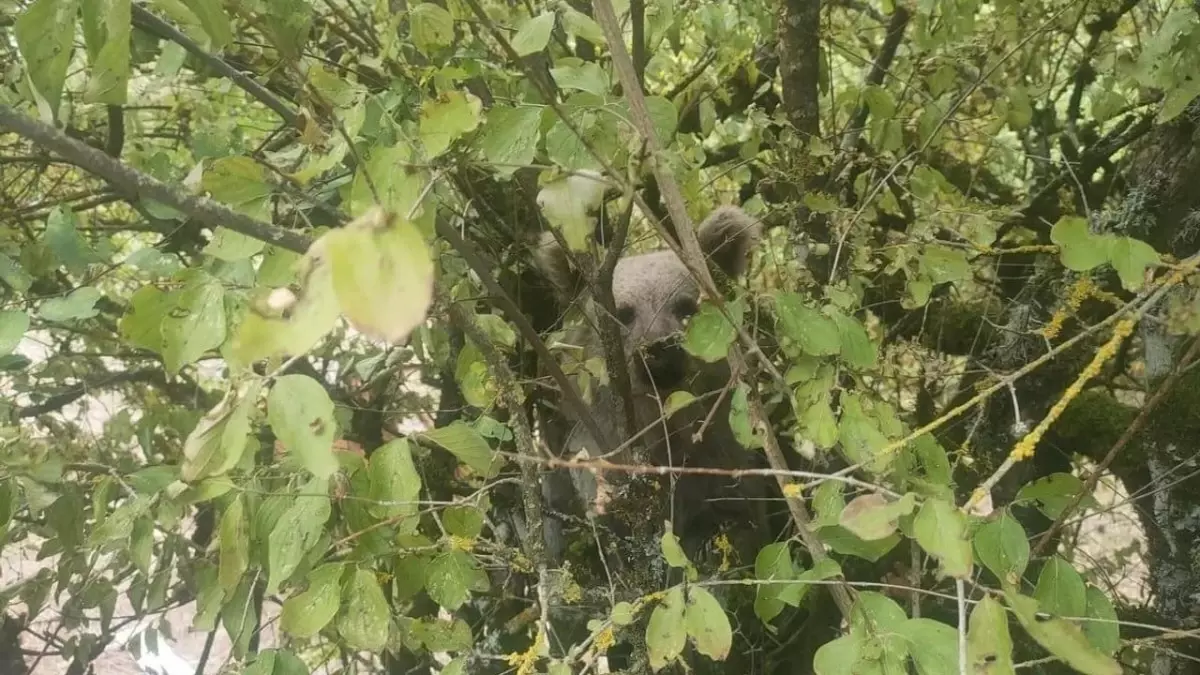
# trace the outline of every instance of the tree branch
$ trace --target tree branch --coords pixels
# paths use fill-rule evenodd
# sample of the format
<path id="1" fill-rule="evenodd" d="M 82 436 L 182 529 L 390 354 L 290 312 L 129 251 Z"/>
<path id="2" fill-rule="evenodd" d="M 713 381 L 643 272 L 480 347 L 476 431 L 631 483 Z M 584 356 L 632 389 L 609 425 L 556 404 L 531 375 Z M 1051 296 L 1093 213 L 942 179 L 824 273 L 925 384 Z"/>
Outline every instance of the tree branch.
<path id="1" fill-rule="evenodd" d="M 299 118 L 295 111 L 274 94 L 250 77 L 236 69 L 226 61 L 208 52 L 185 35 L 135 2 L 132 6 L 132 17 L 134 25 L 156 36 L 175 43 L 218 73 L 228 78 L 252 96 L 274 111 L 290 125 L 295 126 Z"/>
<path id="2" fill-rule="evenodd" d="M 291 251 L 303 254 L 311 242 L 307 236 L 262 222 L 233 210 L 209 198 L 189 195 L 174 187 L 112 159 L 103 152 L 71 138 L 55 128 L 20 114 L 10 106 L 0 104 L 0 129 L 9 130 L 46 149 L 53 151 L 77 166 L 105 180 L 133 200 L 149 198 L 175 208 L 211 228 L 222 227 Z"/>
<path id="3" fill-rule="evenodd" d="M 780 68 L 783 104 L 789 120 L 801 137 L 816 137 L 819 133 L 819 99 L 818 86 L 820 63 L 820 0 L 785 0 L 781 5 L 778 31 Z"/>

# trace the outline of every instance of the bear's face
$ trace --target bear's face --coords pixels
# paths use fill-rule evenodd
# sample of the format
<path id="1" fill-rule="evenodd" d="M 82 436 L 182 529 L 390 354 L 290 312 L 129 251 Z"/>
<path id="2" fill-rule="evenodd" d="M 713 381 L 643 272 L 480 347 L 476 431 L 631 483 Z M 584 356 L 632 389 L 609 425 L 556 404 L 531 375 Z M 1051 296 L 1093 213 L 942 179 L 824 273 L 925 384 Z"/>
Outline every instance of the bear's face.
<path id="1" fill-rule="evenodd" d="M 689 373 L 689 357 L 682 347 L 681 338 L 688 319 L 698 310 L 699 286 L 686 267 L 673 251 L 662 250 L 620 258 L 614 270 L 612 290 L 617 319 L 622 327 L 625 351 L 635 395 L 657 391 L 664 395 L 682 383 Z M 698 228 L 697 235 L 701 249 L 712 266 L 732 278 L 740 277 L 747 267 L 751 248 L 758 238 L 759 230 L 757 223 L 737 207 L 721 207 L 712 212 Z M 580 279 L 552 235 L 546 232 L 537 257 L 538 266 L 559 292 L 560 299 L 568 301 L 579 286 Z"/>

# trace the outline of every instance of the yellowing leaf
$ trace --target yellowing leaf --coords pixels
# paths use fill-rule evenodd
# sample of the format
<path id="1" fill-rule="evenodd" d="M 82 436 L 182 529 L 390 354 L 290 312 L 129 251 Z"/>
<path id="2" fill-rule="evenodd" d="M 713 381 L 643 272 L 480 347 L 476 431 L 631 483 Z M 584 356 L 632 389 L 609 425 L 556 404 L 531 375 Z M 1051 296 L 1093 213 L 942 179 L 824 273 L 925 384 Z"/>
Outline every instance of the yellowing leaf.
<path id="1" fill-rule="evenodd" d="M 732 631 L 728 617 L 723 608 L 713 595 L 702 586 L 691 586 L 688 590 L 687 604 L 684 615 L 686 630 L 697 651 L 716 661 L 723 661 L 728 655 L 732 642 Z"/>
<path id="2" fill-rule="evenodd" d="M 434 272 L 429 250 L 422 236 L 411 223 L 376 209 L 344 227 L 329 232 L 315 245 L 328 260 L 332 273 L 332 285 L 340 308 L 352 325 L 366 335 L 395 344 L 403 342 L 412 330 L 424 320 L 432 300 Z"/>
<path id="3" fill-rule="evenodd" d="M 479 124 L 482 107 L 482 102 L 472 94 L 459 91 L 441 92 L 436 99 L 428 100 L 423 103 L 420 111 L 419 134 L 428 157 L 433 158 L 443 153 L 459 137 L 474 130 Z"/>
<path id="4" fill-rule="evenodd" d="M 1147 268 L 1160 262 L 1159 256 L 1153 247 L 1141 241 L 1127 237 L 1117 237 L 1112 240 L 1108 250 L 1110 262 L 1119 275 L 1122 285 L 1126 290 L 1134 292 L 1139 291 L 1145 283 L 1145 272 Z"/>
<path id="5" fill-rule="evenodd" d="M 213 198 L 250 217 L 267 221 L 271 220 L 270 200 L 273 189 L 267 179 L 266 169 L 251 158 L 244 156 L 230 156 L 213 160 L 204 172 L 201 181 L 201 187 Z"/>
<path id="6" fill-rule="evenodd" d="M 1040 614 L 1037 600 L 1013 591 L 1005 591 L 1005 597 L 1021 625 L 1042 647 L 1071 667 L 1085 675 L 1120 675 L 1123 671 L 1120 664 L 1097 650 L 1090 644 L 1080 628 L 1069 621 Z"/>
<path id="7" fill-rule="evenodd" d="M 1086 219 L 1075 216 L 1064 216 L 1052 226 L 1050 235 L 1052 241 L 1060 247 L 1060 257 L 1064 266 L 1071 270 L 1078 272 L 1088 271 L 1108 261 L 1111 242 L 1109 238 L 1094 235 L 1089 231 Z"/>
<path id="8" fill-rule="evenodd" d="M 899 518 L 912 512 L 915 507 L 915 498 L 911 493 L 894 502 L 890 502 L 880 494 L 872 493 L 857 497 L 846 504 L 839 517 L 839 524 L 865 541 L 871 541 L 884 539 L 894 534 L 898 527 Z"/>
<path id="9" fill-rule="evenodd" d="M 968 632 L 968 654 L 969 672 L 984 675 L 1015 675 L 1012 657 L 1013 645 L 1008 624 L 1008 618 L 1003 606 L 988 593 L 975 607 L 970 616 Z"/>
<path id="10" fill-rule="evenodd" d="M 411 7 L 409 18 L 412 39 L 414 44 L 422 53 L 429 55 L 438 48 L 448 46 L 453 43 L 454 35 L 453 17 L 447 10 L 432 2 L 423 2 Z"/>
<path id="11" fill-rule="evenodd" d="M 600 180 L 599 174 L 588 174 L 573 174 L 547 184 L 539 191 L 537 201 L 548 221 L 561 231 L 569 249 L 576 251 L 586 250 L 586 239 L 593 234 L 594 220 L 592 215 L 602 202 L 606 185 Z"/>
<path id="12" fill-rule="evenodd" d="M 666 592 L 664 599 L 652 612 L 646 630 L 645 639 L 651 668 L 656 672 L 668 665 L 680 656 L 686 644 L 687 634 L 684 618 L 685 614 L 685 603 L 682 586 L 675 586 Z"/>

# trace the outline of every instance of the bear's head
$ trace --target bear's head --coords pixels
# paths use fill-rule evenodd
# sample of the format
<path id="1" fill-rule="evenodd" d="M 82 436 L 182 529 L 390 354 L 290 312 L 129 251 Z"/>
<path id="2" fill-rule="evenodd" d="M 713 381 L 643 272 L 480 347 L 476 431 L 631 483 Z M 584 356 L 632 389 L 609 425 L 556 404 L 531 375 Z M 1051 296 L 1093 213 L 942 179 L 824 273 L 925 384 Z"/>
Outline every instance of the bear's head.
<path id="1" fill-rule="evenodd" d="M 670 249 L 625 256 L 619 259 L 614 270 L 612 288 L 616 317 L 623 329 L 624 345 L 635 393 L 644 393 L 656 389 L 665 393 L 681 384 L 688 374 L 689 358 L 680 340 L 688 319 L 697 312 L 700 296 L 699 286 L 681 260 Z M 738 207 L 724 206 L 716 209 L 698 227 L 697 238 L 709 265 L 731 279 L 738 279 L 746 270 L 752 249 L 760 234 L 759 224 Z M 568 257 L 550 233 L 544 233 L 536 258 L 537 265 L 556 290 L 560 301 L 571 301 L 582 287 L 580 276 L 570 263 Z"/>

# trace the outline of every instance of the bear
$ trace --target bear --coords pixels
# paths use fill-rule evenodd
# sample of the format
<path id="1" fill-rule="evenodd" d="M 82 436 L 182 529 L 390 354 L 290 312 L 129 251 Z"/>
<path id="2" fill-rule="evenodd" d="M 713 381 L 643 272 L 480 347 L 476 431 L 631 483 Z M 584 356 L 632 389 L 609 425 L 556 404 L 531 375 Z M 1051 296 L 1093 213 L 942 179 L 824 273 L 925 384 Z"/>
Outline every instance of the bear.
<path id="1" fill-rule="evenodd" d="M 615 265 L 611 289 L 622 338 L 636 425 L 629 433 L 638 434 L 646 453 L 641 459 L 655 465 L 711 467 L 726 469 L 765 468 L 762 452 L 746 449 L 736 440 L 728 420 L 734 387 L 728 362 L 706 363 L 690 356 L 681 341 L 689 319 L 699 310 L 700 286 L 674 251 L 667 249 L 621 256 Z M 685 474 L 676 477 L 668 514 L 685 553 L 693 560 L 720 530 L 731 534 L 742 564 L 753 564 L 756 550 L 769 540 L 765 504 L 770 482 L 763 476 L 739 477 Z M 759 223 L 738 206 L 721 206 L 713 210 L 697 228 L 697 239 L 711 269 L 727 280 L 737 281 L 746 274 L 753 249 L 762 235 Z M 549 282 L 561 308 L 579 300 L 582 278 L 551 233 L 543 233 L 534 256 L 535 266 Z M 565 494 L 574 488 L 574 506 L 591 506 L 597 497 L 596 478 L 586 471 L 550 472 L 543 475 L 543 494 L 552 514 L 571 510 Z M 559 405 L 565 429 L 546 435 L 551 452 L 560 457 L 596 456 L 603 452 L 582 424 Z M 568 331 L 567 343 L 583 346 L 588 355 L 602 354 L 597 326 L 598 304 L 584 300 L 583 321 Z M 597 386 L 592 393 L 592 415 L 602 429 L 615 429 L 624 409 L 609 386 Z M 546 545 L 552 560 L 563 550 L 562 523 L 552 515 L 546 519 Z M 663 420 L 663 406 L 669 394 L 686 389 L 696 401 Z"/>

